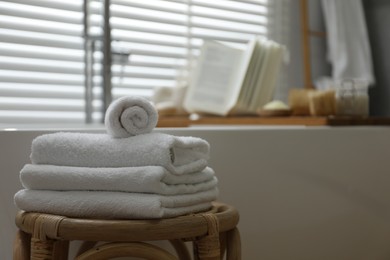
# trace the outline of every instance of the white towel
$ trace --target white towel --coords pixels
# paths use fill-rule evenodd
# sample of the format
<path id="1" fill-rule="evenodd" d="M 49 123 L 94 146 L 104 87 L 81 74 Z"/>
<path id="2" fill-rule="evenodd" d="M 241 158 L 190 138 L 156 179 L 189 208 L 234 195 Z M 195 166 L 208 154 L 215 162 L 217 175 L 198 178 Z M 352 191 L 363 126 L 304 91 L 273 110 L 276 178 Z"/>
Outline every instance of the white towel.
<path id="1" fill-rule="evenodd" d="M 218 182 L 212 169 L 208 168 L 200 172 L 180 175 L 174 175 L 170 173 L 164 168 L 160 166 L 129 167 L 113 168 L 70 167 L 66 166 L 41 165 L 26 164 L 20 172 L 20 177 L 23 187 L 27 189 L 44 190 L 72 190 L 117 191 L 130 192 L 151 193 L 167 195 L 173 195 L 194 193 L 211 189 L 216 187 Z"/>
<path id="2" fill-rule="evenodd" d="M 175 136 L 161 133 L 152 133 L 134 136 L 127 138 L 117 139 L 105 134 L 71 133 L 60 133 L 62 132 L 39 136 L 32 141 L 32 147 L 31 160 L 33 164 L 45 164 L 63 166 L 96 167 L 126 167 L 147 166 L 151 165 L 164 167 L 173 174 L 181 174 L 202 171 L 208 164 L 210 146 L 206 141 L 200 138 Z"/>
<path id="3" fill-rule="evenodd" d="M 105 124 L 107 132 L 114 137 L 119 138 L 124 138 L 141 134 L 149 133 L 156 127 L 158 120 L 158 114 L 156 109 L 151 102 L 144 98 L 140 97 L 134 97 L 127 96 L 120 98 L 111 103 L 106 112 L 105 119 Z"/>
<path id="4" fill-rule="evenodd" d="M 375 82 L 373 70 L 372 58 L 364 12 L 361 0 L 322 0 L 322 4 L 327 32 L 328 58 L 333 65 L 332 74 L 334 80 L 355 78 L 365 80 L 371 84 Z"/>
<path id="5" fill-rule="evenodd" d="M 206 210 L 211 207 L 211 202 L 217 198 L 218 192 L 217 188 L 211 190 L 193 194 L 170 196 L 151 194 L 114 192 L 92 191 L 51 191 L 29 190 L 20 190 L 15 195 L 15 204 L 19 209 L 30 212 L 39 212 L 74 217 L 116 219 L 149 219 L 174 217 Z"/>

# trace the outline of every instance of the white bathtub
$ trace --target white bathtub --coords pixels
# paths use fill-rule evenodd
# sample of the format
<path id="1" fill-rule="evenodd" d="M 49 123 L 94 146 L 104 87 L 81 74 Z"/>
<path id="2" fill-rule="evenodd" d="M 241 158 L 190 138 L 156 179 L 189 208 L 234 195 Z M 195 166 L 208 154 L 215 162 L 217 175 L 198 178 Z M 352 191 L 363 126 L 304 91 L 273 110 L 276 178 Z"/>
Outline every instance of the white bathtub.
<path id="1" fill-rule="evenodd" d="M 390 259 L 390 253 L 390 151 L 390 127 L 339 127 L 335 128 L 321 127 L 199 127 L 178 129 L 157 129 L 171 134 L 198 136 L 210 141 L 212 156 L 210 164 L 215 170 L 220 181 L 220 200 L 236 206 L 240 212 L 241 217 L 239 227 L 242 235 L 243 259 L 248 260 L 312 259 L 321 260 L 345 260 Z M 48 131 L 57 131 L 63 128 L 44 130 L 37 129 L 10 131 L 0 131 L 0 160 L 1 170 L 0 193 L 0 259 L 12 259 L 12 242 L 15 230 L 14 217 L 16 210 L 13 204 L 13 195 L 20 187 L 18 176 L 21 167 L 29 161 L 30 146 L 33 137 Z"/>

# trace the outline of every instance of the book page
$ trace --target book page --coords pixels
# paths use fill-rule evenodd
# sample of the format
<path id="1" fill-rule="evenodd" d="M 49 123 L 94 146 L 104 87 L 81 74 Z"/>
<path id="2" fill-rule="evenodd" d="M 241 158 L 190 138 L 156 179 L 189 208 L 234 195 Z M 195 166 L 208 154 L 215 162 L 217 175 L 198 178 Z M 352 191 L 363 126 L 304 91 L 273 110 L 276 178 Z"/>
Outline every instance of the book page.
<path id="1" fill-rule="evenodd" d="M 221 115 L 226 115 L 231 108 L 231 105 L 236 103 L 242 78 L 239 74 L 245 72 L 241 67 L 242 66 L 244 50 L 225 45 L 215 41 L 205 41 L 201 51 L 197 66 L 191 80 L 189 88 L 184 101 L 184 106 L 188 111 L 195 112 L 206 112 Z"/>
<path id="2" fill-rule="evenodd" d="M 245 97 L 250 96 L 251 94 L 251 83 L 253 76 L 253 69 L 258 61 L 257 57 L 259 56 L 259 48 L 257 48 L 257 37 L 255 37 L 248 43 L 248 47 L 245 53 L 243 62 L 243 66 L 240 68 L 244 70 L 241 75 L 243 76 L 241 86 L 239 92 L 238 98 L 235 104 L 232 104 L 233 109 L 230 112 L 230 114 L 247 114 L 246 108 Z"/>
<path id="3" fill-rule="evenodd" d="M 260 42 L 262 48 L 264 52 L 264 56 L 260 65 L 254 84 L 254 91 L 248 103 L 248 110 L 252 112 L 252 113 L 256 113 L 256 110 L 258 106 L 259 100 L 262 94 L 263 90 L 266 86 L 266 82 L 264 79 L 266 76 L 268 66 L 271 58 L 271 54 L 270 47 L 272 43 L 268 40 L 264 40 Z"/>
<path id="4" fill-rule="evenodd" d="M 247 72 L 248 82 L 244 87 L 246 90 L 245 95 L 242 96 L 242 101 L 241 101 L 244 105 L 243 107 L 247 114 L 248 113 L 254 113 L 254 111 L 250 111 L 249 108 L 250 103 L 252 98 L 254 98 L 255 92 L 258 87 L 258 78 L 264 65 L 263 65 L 266 53 L 266 50 L 260 42 L 263 40 L 258 39 L 256 42 L 256 49 L 254 53 L 253 52 L 253 57 L 252 59 L 254 60 L 253 65 L 249 67 Z"/>
<path id="5" fill-rule="evenodd" d="M 259 98 L 257 110 L 261 109 L 264 105 L 272 100 L 273 95 L 275 88 L 276 82 L 278 78 L 281 69 L 282 59 L 284 51 L 283 47 L 281 45 L 274 43 L 270 51 L 272 51 L 272 58 L 269 65 L 267 69 L 268 71 L 264 80 L 264 84 L 265 86 L 264 90 Z"/>

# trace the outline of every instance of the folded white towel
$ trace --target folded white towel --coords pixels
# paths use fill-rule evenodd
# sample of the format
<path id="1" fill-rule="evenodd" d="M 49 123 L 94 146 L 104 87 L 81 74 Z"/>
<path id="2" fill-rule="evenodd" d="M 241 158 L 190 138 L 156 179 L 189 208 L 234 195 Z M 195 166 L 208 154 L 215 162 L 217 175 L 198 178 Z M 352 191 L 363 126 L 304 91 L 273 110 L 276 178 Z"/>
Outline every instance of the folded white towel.
<path id="1" fill-rule="evenodd" d="M 147 166 L 151 165 L 164 167 L 173 174 L 181 174 L 201 171 L 207 166 L 209 157 L 209 144 L 201 138 L 175 136 L 156 132 L 121 139 L 113 138 L 106 134 L 70 133 L 63 133 L 59 132 L 40 136 L 34 139 L 32 143 L 32 147 L 31 160 L 33 164 L 44 164 L 64 166 L 97 167 L 126 167 Z"/>
<path id="2" fill-rule="evenodd" d="M 201 172 L 179 175 L 173 175 L 164 168 L 160 166 L 128 167 L 112 168 L 100 168 L 78 167 L 26 164 L 20 172 L 20 177 L 22 185 L 27 189 L 44 190 L 79 190 L 102 191 L 117 191 L 130 192 L 151 193 L 167 195 L 173 195 L 194 193 L 211 189 L 217 186 L 217 179 L 212 168 L 207 168 Z"/>
<path id="3" fill-rule="evenodd" d="M 121 98 L 120 98 L 111 103 L 106 112 L 105 119 L 105 124 L 107 132 L 114 137 L 119 138 L 124 138 L 141 134 L 149 133 L 156 127 L 158 120 L 158 112 L 151 102 L 144 98 L 140 97 L 134 97 L 126 96 Z"/>
<path id="4" fill-rule="evenodd" d="M 152 194 L 115 192 L 91 191 L 52 191 L 30 190 L 20 190 L 15 195 L 15 204 L 19 209 L 30 212 L 39 212 L 74 217 L 114 219 L 143 219 L 166 218 L 207 210 L 211 207 L 211 202 L 217 198 L 218 192 L 217 188 L 210 190 L 194 194 L 190 194 L 173 196 L 168 196 Z"/>

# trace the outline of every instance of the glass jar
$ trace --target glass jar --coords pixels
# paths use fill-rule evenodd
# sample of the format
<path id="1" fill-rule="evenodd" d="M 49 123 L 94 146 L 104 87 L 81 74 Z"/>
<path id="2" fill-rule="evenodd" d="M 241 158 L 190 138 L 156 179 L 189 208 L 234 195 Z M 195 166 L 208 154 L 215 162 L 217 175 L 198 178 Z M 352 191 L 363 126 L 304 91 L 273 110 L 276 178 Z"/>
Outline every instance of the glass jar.
<path id="1" fill-rule="evenodd" d="M 336 102 L 336 115 L 341 116 L 369 116 L 369 107 L 368 84 L 366 81 L 357 79 L 349 79 L 347 80 L 343 80 L 337 83 L 336 84 L 335 92 Z"/>

